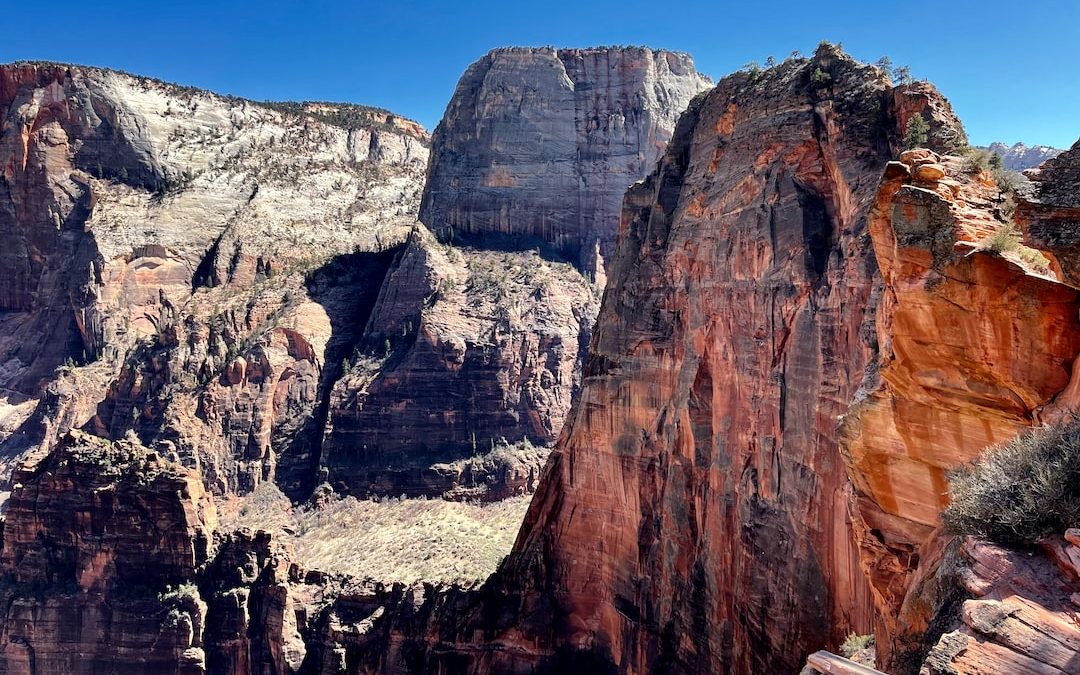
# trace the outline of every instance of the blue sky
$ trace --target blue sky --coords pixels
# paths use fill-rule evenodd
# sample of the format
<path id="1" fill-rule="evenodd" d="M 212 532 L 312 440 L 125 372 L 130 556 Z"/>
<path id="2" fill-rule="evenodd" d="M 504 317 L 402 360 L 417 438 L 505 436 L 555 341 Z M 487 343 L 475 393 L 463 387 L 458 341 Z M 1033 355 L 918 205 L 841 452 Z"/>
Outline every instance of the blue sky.
<path id="1" fill-rule="evenodd" d="M 942 3 L 809 0 L 756 2 L 650 0 L 454 2 L 275 0 L 257 2 L 148 0 L 54 1 L 8 14 L 0 33 L 0 63 L 20 59 L 46 59 L 111 67 L 256 99 L 339 100 L 382 106 L 435 127 L 463 69 L 490 48 L 507 45 L 586 46 L 600 44 L 640 44 L 686 51 L 694 56 L 700 70 L 716 79 L 751 60 L 764 61 L 769 54 L 781 59 L 796 49 L 810 53 L 822 38 L 841 43 L 854 55 L 870 62 L 887 53 L 896 64 L 909 64 L 915 77 L 931 79 L 953 102 L 975 143 L 1003 140 L 1069 147 L 1080 135 L 1080 68 L 1075 51 L 1080 43 L 1080 0 L 950 0 Z"/>

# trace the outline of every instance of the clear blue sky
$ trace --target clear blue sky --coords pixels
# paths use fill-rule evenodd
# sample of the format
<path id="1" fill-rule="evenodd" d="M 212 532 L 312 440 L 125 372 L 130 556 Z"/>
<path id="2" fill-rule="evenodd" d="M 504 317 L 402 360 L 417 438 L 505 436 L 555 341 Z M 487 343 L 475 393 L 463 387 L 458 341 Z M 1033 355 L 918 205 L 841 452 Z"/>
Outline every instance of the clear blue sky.
<path id="1" fill-rule="evenodd" d="M 24 12 L 7 12 L 0 33 L 0 60 L 45 59 L 111 67 L 256 99 L 339 100 L 382 106 L 434 127 L 463 69 L 492 47 L 508 45 L 586 46 L 600 44 L 640 44 L 686 51 L 694 56 L 700 70 L 716 79 L 751 60 L 785 56 L 795 49 L 810 53 L 822 38 L 841 43 L 854 55 L 870 62 L 887 53 L 897 64 L 909 64 L 914 75 L 935 82 L 952 100 L 975 143 L 1003 140 L 1069 147 L 1080 135 L 1080 0 L 949 0 L 942 2 L 825 1 L 631 0 L 410 2 L 406 0 L 179 1 L 173 0 L 55 0 L 45 4 L 23 4 Z"/>

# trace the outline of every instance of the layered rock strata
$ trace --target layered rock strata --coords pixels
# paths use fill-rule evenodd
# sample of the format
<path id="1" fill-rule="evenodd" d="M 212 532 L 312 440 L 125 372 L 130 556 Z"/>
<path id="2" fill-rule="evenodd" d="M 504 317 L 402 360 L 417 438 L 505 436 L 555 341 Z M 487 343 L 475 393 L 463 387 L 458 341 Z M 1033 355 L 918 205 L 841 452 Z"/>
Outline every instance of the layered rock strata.
<path id="1" fill-rule="evenodd" d="M 523 443 L 550 444 L 558 434 L 580 382 L 581 363 L 600 298 L 592 286 L 569 264 L 546 261 L 534 252 L 501 252 L 439 244 L 426 229 L 418 226 L 381 291 L 364 336 L 332 393 L 321 464 L 332 486 L 354 494 L 439 495 L 460 491 L 486 499 L 498 499 L 534 488 L 547 453 L 505 448 Z"/>
<path id="2" fill-rule="evenodd" d="M 925 555 L 947 499 L 947 470 L 978 457 L 987 447 L 1007 441 L 1034 424 L 1070 382 L 1073 362 L 1080 348 L 1080 296 L 1074 288 L 1060 282 L 1041 255 L 1014 240 L 1009 248 L 995 250 L 990 242 L 1011 225 L 1000 217 L 1001 192 L 988 174 L 965 172 L 960 158 L 943 158 L 929 151 L 911 151 L 888 165 L 868 221 L 884 286 L 876 311 L 877 358 L 842 425 L 845 458 L 854 486 L 855 531 L 881 614 L 879 650 L 887 664 L 910 646 L 889 643 L 912 577 Z"/>
<path id="3" fill-rule="evenodd" d="M 0 144 L 0 225 L 13 236 L 0 262 L 0 284 L 6 312 L 0 325 L 0 385 L 4 392 L 4 457 L 8 466 L 31 447 L 47 448 L 68 429 L 84 427 L 106 438 L 123 438 L 129 431 L 200 471 L 208 486 L 220 494 L 246 491 L 275 474 L 279 459 L 287 463 L 285 482 L 311 485 L 318 462 L 319 409 L 339 371 L 326 367 L 349 353 L 357 314 L 373 303 L 392 257 L 378 252 L 403 242 L 414 221 L 430 141 L 420 127 L 390 114 L 352 106 L 322 107 L 312 113 L 301 106 L 267 106 L 99 69 L 29 62 L 0 67 L 0 114 L 5 119 Z M 349 260 L 366 269 L 350 278 L 356 300 L 343 306 L 308 285 L 357 250 L 373 252 Z"/>
<path id="4" fill-rule="evenodd" d="M 708 85 L 686 54 L 615 47 L 578 50 L 499 48 L 472 65 L 463 76 L 436 132 L 420 218 L 440 241 L 418 230 L 389 277 L 346 377 L 335 388 L 321 462 L 332 485 L 356 494 L 457 495 L 496 499 L 534 486 L 544 457 L 533 453 L 491 454 L 496 446 L 526 442 L 543 447 L 555 442 L 579 385 L 583 358 L 596 314 L 604 260 L 612 255 L 623 191 L 653 168 L 688 100 Z M 478 463 L 470 459 L 486 452 L 489 459 Z"/>
<path id="5" fill-rule="evenodd" d="M 434 149 L 420 218 L 444 240 L 485 241 L 521 249 L 539 245 L 567 258 L 594 279 L 614 253 L 621 199 L 628 186 L 648 174 L 664 149 L 678 118 L 691 99 L 712 84 L 696 71 L 690 55 L 646 48 L 603 47 L 590 49 L 516 48 L 496 49 L 471 66 L 462 77 L 434 137 Z"/>
<path id="6" fill-rule="evenodd" d="M 179 598 L 170 609 L 159 595 L 191 579 L 208 557 L 216 516 L 212 500 L 204 491 L 199 475 L 131 442 L 112 443 L 73 431 L 50 453 L 27 461 L 14 476 L 15 486 L 7 508 L 0 565 L 3 575 L 4 616 L 0 630 L 0 672 L 31 675 L 39 672 L 204 673 L 201 627 L 207 607 L 194 598 Z"/>
<path id="7" fill-rule="evenodd" d="M 656 172 L 626 195 L 620 240 L 590 350 L 582 393 L 551 459 L 512 555 L 487 587 L 474 619 L 484 627 L 483 647 L 451 650 L 478 672 L 560 672 L 588 668 L 605 672 L 796 672 L 809 651 L 838 640 L 847 630 L 869 631 L 876 611 L 850 531 L 848 478 L 835 439 L 836 418 L 847 409 L 874 351 L 866 311 L 874 301 L 875 271 L 867 222 L 881 172 L 909 115 L 929 115 L 937 139 L 962 134 L 946 102 L 925 85 L 908 94 L 891 90 L 883 74 L 825 45 L 811 60 L 792 60 L 766 72 L 731 75 L 685 113 Z M 436 652 L 429 657 L 436 663 L 450 663 Z"/>

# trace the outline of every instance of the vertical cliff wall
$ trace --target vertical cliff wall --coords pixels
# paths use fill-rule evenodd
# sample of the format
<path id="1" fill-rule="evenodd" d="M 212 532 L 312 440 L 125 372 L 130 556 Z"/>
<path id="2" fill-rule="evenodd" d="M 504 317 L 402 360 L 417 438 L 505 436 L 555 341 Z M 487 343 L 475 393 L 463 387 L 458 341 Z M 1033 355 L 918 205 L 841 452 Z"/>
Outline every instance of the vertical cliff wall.
<path id="1" fill-rule="evenodd" d="M 162 443 L 200 473 L 218 494 L 249 491 L 284 465 L 283 483 L 312 485 L 317 464 L 316 412 L 340 371 L 336 368 L 363 327 L 346 326 L 356 309 L 309 291 L 306 280 L 341 256 L 370 251 L 355 262 L 370 269 L 351 278 L 351 296 L 373 302 L 392 256 L 378 251 L 403 243 L 415 218 L 427 157 L 427 136 L 418 125 L 382 111 L 354 106 L 263 105 L 105 70 L 46 63 L 0 65 L 0 225 L 11 239 L 0 258 L 0 358 L 2 473 L 27 449 L 51 444 L 68 429 L 85 427 L 104 437 L 123 438 L 130 430 L 148 444 Z"/>
<path id="2" fill-rule="evenodd" d="M 618 218 L 623 193 L 630 184 L 646 176 L 663 151 L 677 119 L 692 97 L 709 86 L 709 81 L 695 71 L 693 60 L 686 54 L 640 48 L 605 47 L 588 49 L 495 49 L 465 71 L 434 137 L 434 148 L 420 218 L 443 239 L 499 241 L 519 248 L 545 243 L 580 267 L 588 275 L 595 276 L 614 252 Z"/>
<path id="3" fill-rule="evenodd" d="M 536 457 L 506 461 L 490 455 L 502 441 L 550 446 L 558 435 L 579 385 L 584 353 L 599 303 L 603 260 L 613 252 L 622 196 L 628 186 L 650 171 L 691 97 L 707 86 L 688 55 L 638 48 L 607 48 L 571 50 L 513 48 L 493 50 L 464 73 L 433 140 L 433 152 L 420 217 L 438 238 L 419 228 L 391 273 L 346 377 L 335 390 L 321 461 L 331 485 L 356 494 L 446 494 L 466 487 L 468 494 L 490 499 L 535 484 L 542 462 Z M 483 469 L 471 459 L 484 454 Z"/>
<path id="4" fill-rule="evenodd" d="M 887 663 L 893 659 L 891 639 L 912 575 L 919 567 L 947 498 L 947 470 L 978 457 L 988 447 L 1011 439 L 1020 431 L 1035 424 L 1069 385 L 1074 360 L 1080 347 L 1077 291 L 1061 282 L 1040 257 L 1017 242 L 1010 250 L 988 250 L 988 240 L 1007 225 L 1000 208 L 1005 199 L 988 173 L 964 168 L 965 161 L 923 150 L 910 152 L 888 166 L 868 222 L 885 288 L 875 314 L 879 353 L 856 400 L 845 417 L 842 429 L 845 457 L 856 488 L 857 536 L 883 617 L 880 650 Z M 911 645 L 894 645 L 902 652 Z"/>
<path id="5" fill-rule="evenodd" d="M 520 625 L 500 635 L 510 645 L 530 644 L 531 658 L 551 668 L 594 663 L 622 672 L 795 672 L 808 651 L 853 630 L 868 631 L 876 615 L 850 531 L 847 478 L 834 428 L 858 387 L 874 349 L 867 311 L 875 301 L 876 267 L 866 222 L 882 167 L 892 154 L 906 117 L 923 113 L 940 137 L 960 133 L 946 102 L 929 86 L 910 92 L 892 91 L 882 73 L 824 45 L 810 60 L 793 60 L 762 73 L 741 73 L 725 79 L 685 113 L 656 172 L 627 194 L 620 238 L 585 371 L 585 384 L 501 578 L 505 590 L 521 588 Z"/>

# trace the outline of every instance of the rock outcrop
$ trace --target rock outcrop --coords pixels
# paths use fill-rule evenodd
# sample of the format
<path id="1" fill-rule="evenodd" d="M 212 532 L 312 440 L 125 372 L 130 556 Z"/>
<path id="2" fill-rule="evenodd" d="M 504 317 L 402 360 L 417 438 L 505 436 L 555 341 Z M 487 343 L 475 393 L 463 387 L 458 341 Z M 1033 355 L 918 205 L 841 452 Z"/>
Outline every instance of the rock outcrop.
<path id="1" fill-rule="evenodd" d="M 697 73 L 690 55 L 638 47 L 605 47 L 589 49 L 519 48 L 496 49 L 471 66 L 462 77 L 434 137 L 434 149 L 420 217 L 443 241 L 483 241 L 519 249 L 541 245 L 567 258 L 594 279 L 614 253 L 621 199 L 628 186 L 648 174 L 664 149 L 679 116 L 694 96 L 711 85 L 708 79 Z"/>
<path id="2" fill-rule="evenodd" d="M 863 66 L 827 45 L 811 59 L 792 60 L 763 73 L 737 73 L 694 102 L 681 120 L 656 172 L 626 195 L 620 238 L 585 369 L 583 390 L 549 463 L 513 553 L 482 592 L 471 623 L 456 622 L 458 647 L 431 652 L 430 662 L 493 673 L 530 672 L 797 672 L 809 651 L 836 641 L 850 629 L 867 632 L 875 618 L 874 602 L 850 533 L 848 478 L 835 439 L 835 425 L 857 389 L 874 351 L 866 313 L 874 301 L 875 271 L 866 217 L 874 201 L 881 169 L 893 153 L 906 115 L 929 115 L 937 138 L 956 138 L 961 132 L 945 101 L 923 84 L 910 96 L 892 90 L 879 70 Z"/>
<path id="3" fill-rule="evenodd" d="M 419 228 L 389 276 L 346 376 L 335 387 L 322 454 L 323 473 L 336 488 L 356 494 L 464 496 L 497 499 L 534 486 L 545 457 L 530 453 L 502 454 L 506 461 L 471 461 L 499 445 L 527 442 L 546 448 L 556 440 L 579 386 L 584 354 L 596 314 L 604 260 L 613 253 L 622 193 L 651 169 L 690 99 L 708 85 L 687 55 L 639 48 L 566 49 L 496 49 L 466 70 L 436 132 L 420 218 L 440 239 Z M 469 465 L 468 477 L 454 468 Z"/>
<path id="4" fill-rule="evenodd" d="M 1055 537 L 1035 549 L 1024 550 L 1004 547 L 971 538 L 953 542 L 936 557 L 933 574 L 920 579 L 909 601 L 910 611 L 931 611 L 932 622 L 923 636 L 926 655 L 921 664 L 898 662 L 888 672 L 928 675 L 967 675 L 977 673 L 1014 673 L 1051 674 L 1080 672 L 1080 623 L 1076 619 L 1080 588 L 1080 538 L 1075 530 L 1066 533 L 1066 538 Z"/>
<path id="5" fill-rule="evenodd" d="M 1046 162 L 1040 169 L 1028 173 L 1032 183 L 1020 185 L 1017 197 L 1017 209 L 1015 217 L 1024 232 L 1026 240 L 1056 263 L 1055 267 L 1069 284 L 1080 287 L 1080 140 L 1071 149 Z"/>
<path id="6" fill-rule="evenodd" d="M 202 673 L 205 665 L 200 635 L 206 607 L 195 598 L 178 598 L 174 607 L 166 607 L 160 596 L 191 579 L 208 557 L 216 516 L 212 500 L 204 491 L 199 475 L 131 442 L 112 443 L 74 431 L 46 455 L 26 462 L 14 476 L 15 486 L 7 507 L 1 561 L 5 613 L 0 628 L 0 672 L 31 675 L 39 672 Z"/>
<path id="7" fill-rule="evenodd" d="M 877 357 L 842 426 L 845 460 L 855 488 L 855 532 L 883 620 L 879 626 L 879 651 L 887 664 L 910 647 L 889 642 L 911 580 L 940 522 L 939 514 L 947 501 L 947 470 L 977 458 L 988 447 L 1012 439 L 1018 432 L 1038 423 L 1041 414 L 1070 383 L 1073 361 L 1080 350 L 1080 294 L 1062 283 L 1017 241 L 1013 250 L 993 250 L 988 242 L 1009 224 L 998 218 L 999 189 L 986 173 L 964 173 L 960 158 L 943 158 L 927 150 L 909 152 L 888 165 L 868 221 L 884 286 L 876 311 Z"/>
<path id="8" fill-rule="evenodd" d="M 559 432 L 579 384 L 585 348 L 599 302 L 596 290 L 569 264 L 546 261 L 534 252 L 514 253 L 441 245 L 423 228 L 418 228 L 387 278 L 360 345 L 334 389 L 322 455 L 323 472 L 334 487 L 357 495 L 442 495 L 464 486 L 451 465 L 475 459 L 509 443 L 551 444 Z M 505 452 L 505 461 L 491 462 L 490 477 L 510 471 L 493 481 L 491 490 L 467 491 L 471 496 L 497 500 L 535 484 L 546 454 Z M 487 480 L 473 480 L 474 487 L 485 485 Z"/>
<path id="9" fill-rule="evenodd" d="M 496 50 L 468 70 L 438 132 L 423 210 L 429 228 L 414 222 L 427 140 L 416 125 L 383 111 L 322 103 L 259 105 L 105 71 L 43 63 L 0 67 L 0 224 L 12 233 L 12 247 L 0 257 L 0 363 L 2 458 L 14 470 L 0 553 L 0 673 L 320 673 L 461 672 L 496 675 L 580 672 L 629 673 L 797 672 L 812 651 L 835 647 L 847 632 L 877 632 L 879 665 L 892 673 L 1071 672 L 1080 666 L 1073 607 L 1080 582 L 1080 536 L 1074 531 L 1027 552 L 950 538 L 937 529 L 947 469 L 1030 426 L 1080 411 L 1076 224 L 1080 221 L 1080 145 L 1044 165 L 1014 198 L 946 152 L 964 141 L 948 102 L 925 82 L 893 88 L 882 72 L 823 44 L 814 56 L 727 77 L 708 93 L 686 56 L 640 49 Z M 216 532 L 217 514 L 270 480 L 301 500 L 320 482 L 353 494 L 495 499 L 538 489 L 511 555 L 483 586 L 385 585 L 309 571 L 269 532 Z M 914 114 L 928 121 L 931 148 L 900 153 L 899 140 Z M 625 194 L 618 231 L 613 217 L 622 185 L 647 174 Z M 545 447 L 563 429 L 544 471 Z M 601 302 L 593 282 L 610 279 Z"/>
<path id="10" fill-rule="evenodd" d="M 0 385 L 6 393 L 4 457 L 9 467 L 27 449 L 49 446 L 68 429 L 82 427 L 114 440 L 134 431 L 144 443 L 175 453 L 186 466 L 199 468 L 208 487 L 220 494 L 242 492 L 275 475 L 279 461 L 285 465 L 285 482 L 312 485 L 318 461 L 319 410 L 340 370 L 332 366 L 351 351 L 356 313 L 372 305 L 394 253 L 379 253 L 404 241 L 415 219 L 430 140 L 419 126 L 385 112 L 352 106 L 262 105 L 104 70 L 55 64 L 17 64 L 0 67 L 0 113 L 4 120 L 0 149 L 0 224 L 13 238 L 0 261 L 5 313 L 0 330 Z M 340 304 L 308 286 L 346 256 L 372 273 L 352 275 L 351 303 Z"/>

